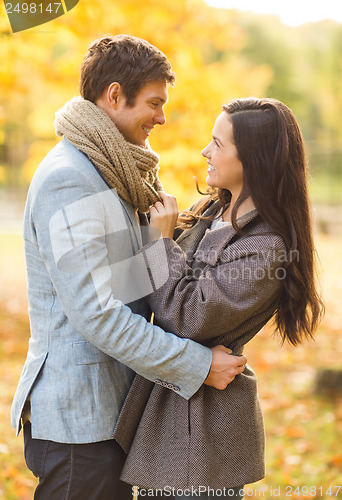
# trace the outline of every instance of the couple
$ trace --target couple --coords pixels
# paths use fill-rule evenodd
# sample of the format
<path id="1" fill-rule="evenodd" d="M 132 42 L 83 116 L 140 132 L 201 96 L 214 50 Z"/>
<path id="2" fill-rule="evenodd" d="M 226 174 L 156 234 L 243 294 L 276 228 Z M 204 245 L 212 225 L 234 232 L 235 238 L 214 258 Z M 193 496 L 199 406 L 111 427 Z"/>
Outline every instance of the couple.
<path id="1" fill-rule="evenodd" d="M 56 133 L 64 138 L 46 157 L 37 170 L 29 190 L 24 222 L 24 232 L 31 334 L 28 354 L 12 407 L 12 423 L 18 433 L 24 427 L 25 459 L 29 468 L 39 480 L 34 499 L 65 500 L 124 500 L 132 498 L 132 485 L 150 489 L 163 489 L 166 498 L 171 487 L 182 490 L 188 499 L 190 490 L 201 487 L 201 498 L 214 498 L 212 490 L 226 488 L 233 498 L 243 498 L 243 485 L 264 478 L 264 432 L 254 373 L 242 353 L 243 347 L 272 316 L 283 339 L 295 345 L 313 334 L 323 306 L 315 288 L 313 253 L 302 136 L 292 112 L 277 100 L 256 98 L 236 100 L 224 106 L 214 125 L 211 143 L 201 152 L 208 162 L 207 184 L 212 188 L 211 194 L 179 216 L 176 200 L 163 192 L 158 177 L 158 156 L 146 142 L 154 126 L 165 124 L 164 106 L 168 98 L 167 86 L 174 83 L 175 76 L 165 55 L 146 41 L 124 34 L 94 41 L 82 62 L 80 85 L 82 97 L 72 99 L 56 115 Z M 149 323 L 153 311 L 155 324 Z"/>

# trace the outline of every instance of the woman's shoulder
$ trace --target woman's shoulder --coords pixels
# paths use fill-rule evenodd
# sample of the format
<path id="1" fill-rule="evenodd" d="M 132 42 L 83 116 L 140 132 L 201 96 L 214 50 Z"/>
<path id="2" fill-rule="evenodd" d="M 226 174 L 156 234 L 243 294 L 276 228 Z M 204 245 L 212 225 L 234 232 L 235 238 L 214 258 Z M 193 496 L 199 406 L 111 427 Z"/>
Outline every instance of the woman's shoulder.
<path id="1" fill-rule="evenodd" d="M 254 217 L 243 228 L 241 235 L 237 234 L 235 241 L 239 246 L 244 245 L 256 252 L 263 250 L 272 250 L 277 252 L 279 251 L 283 252 L 286 251 L 286 245 L 283 237 L 276 231 L 265 221 L 262 218 L 257 212 Z"/>

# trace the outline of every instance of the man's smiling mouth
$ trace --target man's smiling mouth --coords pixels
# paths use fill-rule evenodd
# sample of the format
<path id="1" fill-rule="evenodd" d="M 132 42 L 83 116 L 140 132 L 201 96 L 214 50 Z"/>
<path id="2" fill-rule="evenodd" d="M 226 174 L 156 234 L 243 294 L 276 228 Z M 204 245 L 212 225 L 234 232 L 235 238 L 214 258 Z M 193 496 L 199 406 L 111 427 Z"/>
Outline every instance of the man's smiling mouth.
<path id="1" fill-rule="evenodd" d="M 142 126 L 142 128 L 146 133 L 148 135 L 150 134 L 153 128 L 149 128 L 145 126 Z"/>

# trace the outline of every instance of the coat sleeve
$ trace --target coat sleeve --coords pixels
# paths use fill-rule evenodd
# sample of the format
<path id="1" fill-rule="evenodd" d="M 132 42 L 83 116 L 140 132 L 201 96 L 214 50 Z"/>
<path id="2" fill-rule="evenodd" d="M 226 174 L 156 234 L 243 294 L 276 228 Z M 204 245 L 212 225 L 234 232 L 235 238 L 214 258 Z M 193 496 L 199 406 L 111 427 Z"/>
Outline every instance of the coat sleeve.
<path id="1" fill-rule="evenodd" d="M 193 339 L 204 344 L 212 345 L 214 339 L 231 332 L 243 330 L 243 324 L 255 316 L 262 315 L 277 299 L 284 274 L 281 260 L 284 250 L 283 240 L 278 236 L 269 236 L 256 235 L 247 239 L 249 244 L 240 245 L 240 250 L 231 251 L 228 247 L 222 254 L 215 265 L 203 264 L 196 268 L 193 263 L 189 264 L 187 257 L 177 243 L 170 239 L 159 240 L 160 246 L 154 245 L 155 254 L 148 262 L 152 270 L 157 271 L 159 259 L 158 248 L 162 249 L 162 240 L 165 245 L 168 259 L 169 277 L 166 283 L 155 290 L 148 298 L 151 307 L 154 312 L 158 324 L 181 337 Z"/>
<path id="2" fill-rule="evenodd" d="M 43 262 L 50 277 L 53 287 L 52 292 L 58 299 L 70 323 L 76 331 L 97 348 L 121 362 L 151 381 L 161 380 L 171 382 L 181 396 L 188 399 L 199 389 L 209 372 L 212 356 L 210 349 L 189 340 L 184 340 L 148 322 L 140 315 L 136 314 L 113 295 L 112 283 L 120 280 L 120 266 L 111 267 L 105 224 L 106 217 L 101 193 L 97 193 L 89 179 L 78 170 L 73 171 L 72 165 L 59 168 L 46 178 L 36 193 L 31 216 L 32 233 Z M 112 238 L 111 246 L 122 244 L 122 231 Z M 111 216 L 116 220 L 114 212 Z"/>

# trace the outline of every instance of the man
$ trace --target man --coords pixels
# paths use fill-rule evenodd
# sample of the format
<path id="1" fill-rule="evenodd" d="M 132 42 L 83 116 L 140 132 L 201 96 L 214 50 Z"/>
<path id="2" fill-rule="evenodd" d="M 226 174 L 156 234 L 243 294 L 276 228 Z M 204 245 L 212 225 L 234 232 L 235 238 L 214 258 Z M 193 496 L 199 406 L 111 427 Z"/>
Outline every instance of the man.
<path id="1" fill-rule="evenodd" d="M 165 123 L 164 106 L 168 98 L 167 85 L 174 83 L 174 75 L 164 54 L 144 40 L 124 35 L 97 40 L 90 47 L 82 63 L 80 85 L 82 97 L 73 99 L 56 114 L 56 133 L 65 137 L 47 156 L 38 168 L 30 187 L 25 213 L 24 230 L 31 335 L 28 355 L 12 407 L 12 425 L 19 431 L 24 423 L 25 457 L 28 466 L 39 479 L 35 499 L 125 500 L 131 498 L 131 488 L 118 480 L 125 455 L 112 437 L 117 418 L 135 372 L 189 399 L 204 382 L 222 390 L 244 367 L 246 358 L 230 356 L 224 348 L 208 348 L 165 332 L 148 322 L 150 314 L 143 298 L 160 284 L 149 273 L 138 251 L 144 243 L 139 218 L 144 224 L 144 214 L 158 198 L 157 189 L 161 189 L 157 176 L 158 157 L 148 146 L 147 139 L 155 125 Z M 153 249 L 146 259 L 153 259 Z M 164 282 L 168 275 L 166 265 Z"/>

